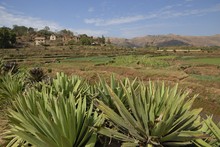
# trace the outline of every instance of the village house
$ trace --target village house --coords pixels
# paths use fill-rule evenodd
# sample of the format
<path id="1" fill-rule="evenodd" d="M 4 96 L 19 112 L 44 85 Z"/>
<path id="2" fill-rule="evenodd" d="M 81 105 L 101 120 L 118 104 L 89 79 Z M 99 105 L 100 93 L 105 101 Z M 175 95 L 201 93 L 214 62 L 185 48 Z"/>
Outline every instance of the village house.
<path id="1" fill-rule="evenodd" d="M 50 37 L 51 42 L 52 41 L 55 41 L 56 39 L 56 35 L 52 34 Z"/>
<path id="2" fill-rule="evenodd" d="M 46 38 L 44 37 L 36 37 L 35 40 L 35 45 L 40 45 L 45 44 L 46 40 Z"/>

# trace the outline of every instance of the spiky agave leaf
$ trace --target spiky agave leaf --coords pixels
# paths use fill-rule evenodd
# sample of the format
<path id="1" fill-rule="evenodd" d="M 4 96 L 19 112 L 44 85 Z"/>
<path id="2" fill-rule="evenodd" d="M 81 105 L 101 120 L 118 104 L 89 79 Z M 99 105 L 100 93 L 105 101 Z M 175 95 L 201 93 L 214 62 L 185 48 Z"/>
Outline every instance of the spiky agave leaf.
<path id="1" fill-rule="evenodd" d="M 112 90 L 120 99 L 126 106 L 127 107 L 128 107 L 127 102 L 127 100 L 125 92 L 118 79 L 116 79 L 114 75 L 111 75 L 109 84 L 107 84 L 106 80 L 100 77 L 99 79 L 99 83 L 97 83 L 95 89 L 94 87 L 95 93 L 94 95 L 97 96 L 95 97 L 102 101 L 111 108 L 117 111 L 116 107 L 113 103 L 115 102 L 111 99 L 111 95 L 110 94 L 107 86 L 109 85 L 109 86 Z M 131 85 L 135 91 L 139 88 L 139 83 L 138 85 L 137 79 L 134 79 L 131 84 Z M 131 91 L 128 86 L 129 80 L 130 79 L 126 78 L 121 81 L 125 87 L 126 87 L 129 92 Z"/>
<path id="2" fill-rule="evenodd" d="M 96 112 L 93 112 L 93 104 L 91 104 L 89 108 L 85 107 L 87 106 L 86 97 L 79 97 L 77 101 L 74 99 L 73 93 L 69 92 L 69 99 L 63 98 L 57 99 L 51 94 L 44 92 L 37 92 L 33 91 L 25 95 L 16 99 L 14 103 L 15 110 L 9 109 L 9 116 L 11 129 L 11 133 L 36 146 L 47 147 L 58 147 L 62 146 L 69 147 L 76 146 L 74 147 L 83 146 L 94 146 L 96 141 L 96 134 L 90 129 L 95 125 L 99 125 L 101 118 Z"/>
<path id="3" fill-rule="evenodd" d="M 53 79 L 52 85 L 51 89 L 52 88 L 54 95 L 56 95 L 58 97 L 64 97 L 68 98 L 69 94 L 69 92 L 72 92 L 76 98 L 80 96 L 81 95 L 85 95 L 89 88 L 88 84 L 81 78 L 77 76 L 73 76 L 69 77 L 63 73 L 61 72 L 62 73 L 57 73 L 57 75 L 55 79 Z"/>
<path id="4" fill-rule="evenodd" d="M 98 129 L 98 133 L 120 140 L 125 141 L 125 144 L 134 144 L 143 146 L 150 145 L 172 145 L 176 146 L 193 144 L 190 142 L 197 138 L 204 136 L 202 132 L 198 131 L 200 127 L 200 119 L 199 114 L 201 111 L 201 109 L 191 109 L 192 104 L 195 98 L 190 99 L 186 100 L 188 93 L 180 90 L 178 90 L 178 85 L 171 88 L 166 86 L 164 84 L 157 84 L 150 82 L 148 86 L 146 86 L 142 83 L 140 83 L 140 91 L 135 91 L 128 80 L 129 89 L 122 82 L 121 85 L 125 92 L 129 108 L 127 108 L 121 100 L 108 85 L 107 88 L 116 108 L 119 113 L 117 113 L 103 102 L 97 99 L 95 101 L 95 105 L 105 114 L 106 118 L 112 121 L 118 129 L 113 131 L 109 128 L 103 127 Z"/>
<path id="5" fill-rule="evenodd" d="M 220 126 L 215 124 L 212 119 L 212 116 L 207 116 L 207 120 L 206 118 L 203 122 L 203 128 L 202 126 L 201 131 L 209 135 L 209 137 L 204 139 L 198 139 L 193 142 L 198 146 L 202 146 L 201 147 L 205 146 L 209 147 L 210 146 L 215 147 L 219 147 L 220 145 Z"/>
<path id="6" fill-rule="evenodd" d="M 24 89 L 24 75 L 22 74 L 13 74 L 15 75 L 9 74 L 5 74 L 7 75 L 1 75 L 0 78 L 0 107 L 4 107 L 8 106 L 8 104 L 14 100 L 17 96 L 21 95 Z"/>

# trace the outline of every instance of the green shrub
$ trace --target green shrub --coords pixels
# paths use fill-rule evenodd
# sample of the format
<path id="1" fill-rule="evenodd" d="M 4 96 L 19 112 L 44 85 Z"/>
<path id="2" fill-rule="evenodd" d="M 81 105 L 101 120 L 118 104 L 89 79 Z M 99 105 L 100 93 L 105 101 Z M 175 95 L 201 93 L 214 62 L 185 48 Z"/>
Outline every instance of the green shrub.
<path id="1" fill-rule="evenodd" d="M 47 71 L 48 73 L 52 73 L 52 69 L 50 68 L 48 68 Z"/>
<path id="2" fill-rule="evenodd" d="M 69 42 L 68 40 L 68 45 L 75 45 L 76 43 L 76 41 L 74 40 L 70 40 Z M 71 47 L 71 49 L 72 49 L 72 48 Z"/>

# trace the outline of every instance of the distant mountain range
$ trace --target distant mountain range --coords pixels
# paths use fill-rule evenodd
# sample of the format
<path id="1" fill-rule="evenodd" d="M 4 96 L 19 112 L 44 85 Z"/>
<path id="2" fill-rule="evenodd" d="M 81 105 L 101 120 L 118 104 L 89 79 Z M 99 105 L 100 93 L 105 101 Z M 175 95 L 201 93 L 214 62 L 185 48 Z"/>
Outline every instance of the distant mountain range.
<path id="1" fill-rule="evenodd" d="M 116 45 L 130 47 L 136 47 L 155 46 L 163 47 L 170 46 L 220 46 L 220 34 L 215 35 L 211 36 L 184 36 L 172 34 L 168 34 L 170 35 L 149 35 L 142 37 L 136 37 L 131 39 L 121 38 L 110 38 L 111 43 L 115 44 Z"/>

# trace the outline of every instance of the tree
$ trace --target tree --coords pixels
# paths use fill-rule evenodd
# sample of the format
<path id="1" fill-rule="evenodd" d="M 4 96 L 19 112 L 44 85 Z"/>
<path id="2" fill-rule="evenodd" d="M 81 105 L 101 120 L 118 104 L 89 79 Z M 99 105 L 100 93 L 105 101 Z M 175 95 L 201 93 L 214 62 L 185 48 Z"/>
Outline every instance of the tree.
<path id="1" fill-rule="evenodd" d="M 107 39 L 107 44 L 111 44 L 110 38 Z"/>
<path id="2" fill-rule="evenodd" d="M 49 26 L 45 26 L 44 30 L 49 31 L 50 31 L 50 30 Z"/>
<path id="3" fill-rule="evenodd" d="M 35 32 L 34 28 L 30 27 L 28 29 L 28 33 L 30 34 L 34 34 Z"/>
<path id="4" fill-rule="evenodd" d="M 93 38 L 86 35 L 87 34 L 82 34 L 81 36 L 80 34 L 80 39 L 79 39 L 81 44 L 84 45 L 91 45 L 93 41 Z"/>
<path id="5" fill-rule="evenodd" d="M 64 30 L 59 31 L 59 34 L 63 36 L 74 36 L 74 33 L 72 31 L 64 29 Z"/>
<path id="6" fill-rule="evenodd" d="M 99 44 L 105 44 L 105 38 L 102 34 L 102 37 L 97 37 L 96 40 Z"/>
<path id="7" fill-rule="evenodd" d="M 101 41 L 102 42 L 100 43 L 105 44 L 105 38 L 102 34 Z"/>
<path id="8" fill-rule="evenodd" d="M 13 25 L 13 29 L 12 29 L 16 34 L 18 36 L 22 36 L 27 34 L 28 32 L 28 28 L 24 26 Z"/>
<path id="9" fill-rule="evenodd" d="M 1 29 L 0 27 L 0 48 L 8 48 L 13 46 L 16 42 L 16 35 L 11 29 L 6 27 L 2 27 Z"/>

